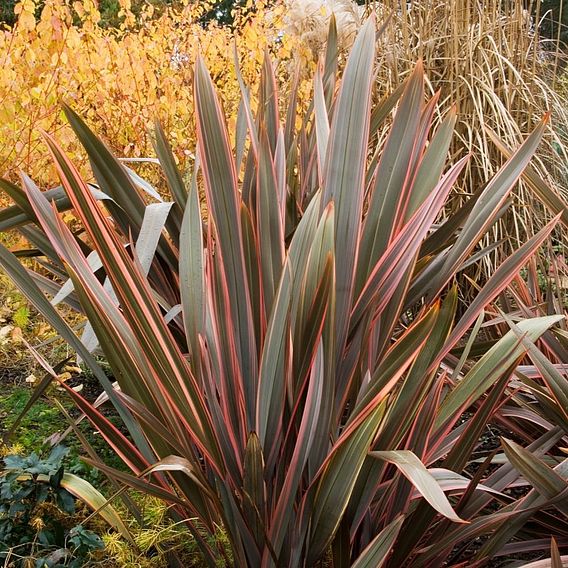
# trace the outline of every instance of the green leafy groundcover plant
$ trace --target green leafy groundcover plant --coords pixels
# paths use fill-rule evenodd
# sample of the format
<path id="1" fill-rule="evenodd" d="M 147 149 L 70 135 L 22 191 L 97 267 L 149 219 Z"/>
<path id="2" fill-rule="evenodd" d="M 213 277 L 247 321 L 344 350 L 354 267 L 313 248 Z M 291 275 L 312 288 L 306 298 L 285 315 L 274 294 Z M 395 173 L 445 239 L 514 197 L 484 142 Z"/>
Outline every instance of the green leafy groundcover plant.
<path id="1" fill-rule="evenodd" d="M 25 457 L 17 455 L 9 455 L 4 458 L 4 467 L 0 474 L 0 558 L 10 566 L 25 566 L 27 561 L 33 560 L 35 566 L 61 567 L 66 566 L 74 567 L 84 565 L 90 552 L 103 548 L 103 543 L 99 536 L 80 525 L 68 527 L 69 521 L 75 510 L 75 498 L 67 489 L 73 477 L 65 473 L 62 461 L 68 450 L 62 446 L 55 446 L 47 458 L 42 459 L 35 452 Z"/>
<path id="2" fill-rule="evenodd" d="M 71 108 L 64 111 L 89 156 L 97 185 L 85 182 L 51 136 L 45 136 L 63 185 L 43 193 L 23 174 L 23 189 L 1 182 L 17 205 L 0 212 L 0 228 L 19 227 L 41 260 L 42 274 L 25 269 L 15 255 L 1 248 L 0 262 L 19 287 L 92 369 L 129 430 L 127 437 L 77 393 L 68 388 L 70 396 L 133 473 L 120 472 L 89 456 L 113 481 L 170 501 L 173 516 L 188 523 L 210 567 L 223 558 L 224 551 L 207 543 L 220 524 L 226 530 L 235 566 L 314 566 L 323 561 L 341 567 L 472 565 L 507 551 L 508 540 L 520 538 L 515 550 L 548 548 L 547 535 L 567 536 L 564 506 L 556 496 L 566 488 L 567 461 L 542 460 L 542 454 L 555 451 L 566 432 L 560 398 L 566 387 L 541 371 L 537 392 L 519 382 L 518 364 L 529 349 L 539 361 L 538 338 L 564 342 L 559 325 L 562 315 L 508 319 L 510 330 L 479 354 L 475 340 L 484 315 L 554 228 L 557 218 L 505 260 L 458 319 L 456 273 L 486 252 L 471 252 L 507 207 L 509 195 L 540 141 L 546 117 L 490 182 L 450 219 L 442 218 L 444 202 L 468 157 L 443 172 L 455 120 L 454 108 L 434 132 L 429 132 L 438 97 L 424 103 L 423 72 L 419 63 L 403 88 L 379 103 L 372 104 L 376 25 L 370 19 L 359 33 L 340 81 L 333 21 L 325 59 L 315 76 L 313 105 L 297 130 L 295 87 L 283 121 L 272 64 L 266 57 L 255 114 L 244 83 L 235 141 L 231 141 L 214 86 L 201 59 L 195 64 L 194 85 L 198 145 L 195 169 L 186 187 L 161 128 L 156 127 L 155 148 L 172 196 L 168 202 L 110 153 Z M 501 424 L 529 448 L 507 441 L 504 459 L 490 469 L 491 455 L 471 479 L 466 470 L 487 423 Z M 62 300 L 85 313 L 89 321 L 80 341 L 53 307 Z M 99 347 L 103 352 L 121 389 L 114 389 L 90 352 Z M 72 207 L 83 228 L 72 234 L 57 212 Z M 516 500 L 506 489 L 528 481 L 535 487 Z M 387 139 L 377 133 L 396 105 L 396 111 Z M 547 400 L 547 418 L 532 403 L 537 395 Z M 468 543 L 477 536 L 487 536 L 483 548 L 468 549 Z M 203 219 L 198 195 L 204 188 L 208 218 Z M 531 517 L 533 531 L 522 529 Z"/>

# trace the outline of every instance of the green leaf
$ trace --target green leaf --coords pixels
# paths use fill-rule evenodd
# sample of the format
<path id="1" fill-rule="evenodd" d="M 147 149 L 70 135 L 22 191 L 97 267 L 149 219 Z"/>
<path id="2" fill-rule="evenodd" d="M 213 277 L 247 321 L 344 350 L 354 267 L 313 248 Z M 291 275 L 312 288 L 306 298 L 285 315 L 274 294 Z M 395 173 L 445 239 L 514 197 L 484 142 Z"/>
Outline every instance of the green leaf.
<path id="1" fill-rule="evenodd" d="M 303 382 L 315 353 L 332 298 L 331 292 L 335 282 L 333 250 L 334 244 L 334 203 L 330 203 L 324 211 L 310 247 L 309 255 L 305 267 L 300 268 L 300 272 L 295 274 L 291 310 L 291 321 L 293 345 L 293 369 L 294 389 Z"/>
<path id="2" fill-rule="evenodd" d="M 359 473 L 384 414 L 385 404 L 379 404 L 369 411 L 366 417 L 358 424 L 346 430 L 334 446 L 326 462 L 320 471 L 319 478 L 310 517 L 311 522 L 309 535 L 307 543 L 307 565 L 312 564 L 328 547 L 338 527 L 347 505 Z"/>
<path id="3" fill-rule="evenodd" d="M 180 233 L 180 257 L 179 266 L 180 292 L 185 333 L 190 352 L 192 365 L 196 370 L 200 356 L 199 334 L 205 335 L 205 283 L 203 241 L 203 236 L 200 205 L 196 181 L 197 171 L 194 171 L 194 182 L 190 188 Z"/>
<path id="4" fill-rule="evenodd" d="M 529 356 L 540 373 L 545 383 L 552 395 L 556 404 L 558 410 L 564 417 L 568 421 L 568 382 L 565 377 L 559 372 L 555 366 L 538 348 L 528 337 L 523 335 L 516 325 L 507 317 L 509 325 L 510 325 L 521 341 L 523 345 L 527 350 Z"/>
<path id="5" fill-rule="evenodd" d="M 324 393 L 325 381 L 323 359 L 323 349 L 320 345 L 312 370 L 301 422 L 289 467 L 277 501 L 271 521 L 270 538 L 276 554 L 280 553 L 289 524 L 295 513 L 293 505 L 305 466 L 310 456 L 310 452 L 316 440 L 318 422 L 326 413 L 322 411 L 322 403 L 324 399 Z"/>
<path id="6" fill-rule="evenodd" d="M 560 220 L 568 228 L 568 208 L 565 202 L 541 177 L 530 165 L 527 165 L 522 174 L 523 179 L 540 200 L 551 210 L 554 215 L 561 215 Z M 484 126 L 486 131 L 492 141 L 506 158 L 509 160 L 514 153 L 503 141 L 499 139 L 498 135 L 488 127 Z"/>
<path id="7" fill-rule="evenodd" d="M 110 505 L 108 500 L 96 489 L 87 481 L 71 473 L 64 473 L 61 482 L 61 486 L 78 499 L 82 501 L 101 516 L 101 517 L 121 534 L 125 539 L 132 543 L 134 542 L 129 530 L 117 511 Z"/>
<path id="8" fill-rule="evenodd" d="M 242 231 L 240 219 L 240 199 L 238 194 L 236 168 L 231 152 L 227 130 L 220 105 L 208 72 L 202 59 L 196 61 L 194 87 L 199 148 L 209 210 L 215 225 L 215 230 L 230 302 L 231 324 L 236 342 L 237 355 L 243 379 L 248 423 L 248 430 L 253 428 L 256 411 L 256 396 L 258 376 L 257 354 L 248 283 L 246 274 Z"/>
<path id="9" fill-rule="evenodd" d="M 94 175 L 102 191 L 112 199 L 108 206 L 112 213 L 114 219 L 121 228 L 124 235 L 131 233 L 136 240 L 144 217 L 145 203 L 127 171 L 100 139 L 96 137 L 83 120 L 69 106 L 63 105 L 64 112 L 79 140 L 87 152 Z M 177 266 L 177 257 L 171 245 L 166 239 L 162 238 L 159 245 L 160 254 L 173 269 Z"/>
<path id="10" fill-rule="evenodd" d="M 326 104 L 331 102 L 336 82 L 336 77 L 338 65 L 338 55 L 339 57 L 337 25 L 335 14 L 332 12 L 329 22 L 329 27 L 327 37 L 325 59 L 324 57 L 323 84 L 325 90 Z"/>
<path id="11" fill-rule="evenodd" d="M 437 297 L 440 291 L 463 263 L 467 256 L 494 221 L 497 213 L 505 203 L 508 196 L 532 157 L 540 142 L 547 124 L 548 116 L 541 123 L 531 134 L 514 154 L 491 180 L 475 204 L 456 241 L 446 258 L 443 265 L 439 271 L 433 278 L 430 289 L 430 297 Z"/>
<path id="12" fill-rule="evenodd" d="M 361 290 L 373 268 L 388 246 L 400 221 L 397 217 L 399 210 L 398 203 L 404 199 L 409 190 L 406 186 L 407 175 L 410 167 L 420 120 L 423 98 L 423 66 L 419 62 L 405 87 L 388 139 L 380 159 L 374 185 L 371 191 L 371 199 L 361 238 L 361 246 L 357 269 L 357 291 Z"/>
<path id="13" fill-rule="evenodd" d="M 443 401 L 435 422 L 435 427 L 439 428 L 451 417 L 464 410 L 494 384 L 502 374 L 525 350 L 514 332 L 510 331 L 479 360 L 466 375 L 446 397 Z M 519 329 L 529 337 L 532 341 L 536 341 L 540 336 L 552 326 L 562 320 L 564 316 L 548 316 L 521 321 L 518 325 Z"/>
<path id="14" fill-rule="evenodd" d="M 335 208 L 335 262 L 342 269 L 336 273 L 336 317 L 335 321 L 338 355 L 342 352 L 347 337 L 349 318 L 353 292 L 353 276 L 359 246 L 360 221 L 362 213 L 370 114 L 371 94 L 375 48 L 375 18 L 369 18 L 358 34 L 347 63 L 335 105 L 335 109 L 327 146 L 327 157 L 325 163 L 325 182 L 323 192 L 322 209 L 333 199 Z"/>
<path id="15" fill-rule="evenodd" d="M 427 341 L 417 357 L 389 409 L 379 436 L 379 447 L 386 448 L 396 448 L 400 442 L 410 429 L 426 395 L 430 390 L 436 371 L 427 372 L 433 360 L 446 340 L 454 321 L 457 304 L 457 287 L 454 286 L 449 292 L 441 307 L 439 316 Z"/>
<path id="16" fill-rule="evenodd" d="M 130 414 L 123 406 L 118 399 L 110 381 L 100 366 L 65 321 L 47 299 L 34 282 L 26 270 L 18 261 L 4 246 L 0 244 L 0 264 L 22 292 L 28 299 L 62 337 L 81 357 L 87 364 L 103 388 L 124 422 L 138 447 L 149 458 L 152 454 L 143 436 L 139 427 L 135 422 Z"/>
<path id="17" fill-rule="evenodd" d="M 270 313 L 274 296 L 280 277 L 284 260 L 284 231 L 283 220 L 280 213 L 280 200 L 276 170 L 266 132 L 261 138 L 259 150 L 257 177 L 257 237 L 259 245 L 260 261 L 266 318 Z"/>
<path id="18" fill-rule="evenodd" d="M 7 207 L 0 210 L 0 231 L 7 231 L 35 221 L 36 217 L 23 192 L 19 187 L 8 181 L 0 178 L 0 189 L 6 192 L 9 196 L 16 204 L 15 206 Z M 71 208 L 71 203 L 62 186 L 60 186 L 44 192 L 45 197 L 50 201 L 53 202 L 59 211 L 65 211 Z M 98 195 L 103 196 L 102 192 L 98 192 Z"/>
<path id="19" fill-rule="evenodd" d="M 515 442 L 502 438 L 502 445 L 506 455 L 511 463 L 533 486 L 537 492 L 547 499 L 553 499 L 568 490 L 568 481 L 553 469 L 547 465 L 539 458 Z M 554 502 L 555 507 L 566 516 L 568 513 L 568 505 L 564 499 Z"/>
<path id="20" fill-rule="evenodd" d="M 171 194 L 181 211 L 185 210 L 187 198 L 187 191 L 180 172 L 177 166 L 172 150 L 165 133 L 159 121 L 156 121 L 154 127 L 155 136 L 152 141 L 156 154 L 164 171 L 169 189 Z"/>
<path id="21" fill-rule="evenodd" d="M 314 84 L 314 100 L 315 120 L 318 163 L 318 171 L 321 184 L 324 177 L 325 163 L 327 154 L 327 150 L 330 132 L 328 113 L 326 106 L 323 83 L 319 68 L 315 75 Z"/>
<path id="22" fill-rule="evenodd" d="M 424 498 L 436 511 L 450 520 L 455 522 L 462 523 L 467 522 L 462 519 L 456 514 L 440 486 L 436 480 L 430 473 L 414 453 L 408 450 L 394 450 L 390 451 L 374 451 L 370 452 L 370 456 L 387 461 L 395 465 L 420 493 Z"/>
<path id="23" fill-rule="evenodd" d="M 434 189 L 439 182 L 446 161 L 454 130 L 457 118 L 457 112 L 454 106 L 440 125 L 431 140 L 425 152 L 416 174 L 406 213 L 406 219 L 409 219 L 419 206 Z"/>
<path id="24" fill-rule="evenodd" d="M 481 311 L 501 293 L 516 275 L 522 266 L 526 264 L 528 260 L 551 233 L 556 225 L 558 218 L 555 218 L 501 263 L 478 294 L 470 303 L 465 312 L 456 324 L 447 343 L 447 347 L 439 355 L 443 357 L 447 354 L 447 348 L 451 349 L 476 319 Z"/>
<path id="25" fill-rule="evenodd" d="M 276 79 L 268 48 L 265 48 L 264 56 L 262 65 L 258 98 L 257 123 L 260 130 L 266 132 L 270 149 L 273 154 L 276 148 L 279 126 L 278 93 Z"/>
<path id="26" fill-rule="evenodd" d="M 381 313 L 399 288 L 401 282 L 413 265 L 419 248 L 433 221 L 438 214 L 457 177 L 465 165 L 465 159 L 462 159 L 450 169 L 448 173 L 442 178 L 435 189 L 424 201 L 408 222 L 400 230 L 371 271 L 355 303 L 351 317 L 351 325 L 357 324 L 372 305 L 373 312 Z M 373 304 L 378 297 L 377 303 Z"/>
<path id="27" fill-rule="evenodd" d="M 277 293 L 274 300 L 272 313 L 268 325 L 260 365 L 258 395 L 256 429 L 265 454 L 270 456 L 272 448 L 277 440 L 277 432 L 281 426 L 284 397 L 286 365 L 288 358 L 288 347 L 289 311 L 292 287 L 292 275 L 288 262 L 284 268 Z"/>
<path id="28" fill-rule="evenodd" d="M 166 420 L 181 440 L 190 433 L 203 452 L 219 466 L 221 461 L 203 395 L 186 361 L 168 329 L 149 284 L 140 267 L 130 256 L 73 165 L 53 140 L 46 136 L 49 147 L 55 159 L 58 172 L 74 205 L 95 245 L 122 308 L 119 310 L 90 269 L 76 241 L 68 229 L 45 202 L 35 187 L 28 183 L 29 194 L 44 228 L 69 266 L 70 275 L 107 358 L 115 364 L 126 393 L 141 398 L 154 414 L 167 416 Z M 182 425 L 175 416 L 175 406 L 192 408 L 193 420 Z M 169 398 L 166 403 L 165 387 Z"/>
<path id="29" fill-rule="evenodd" d="M 381 568 L 387 559 L 391 549 L 399 533 L 405 516 L 399 516 L 379 533 L 361 554 L 352 566 L 352 568 Z"/>
<path id="30" fill-rule="evenodd" d="M 253 527 L 253 531 L 257 542 L 260 543 L 264 541 L 264 533 L 266 493 L 263 476 L 264 472 L 264 463 L 261 446 L 257 435 L 253 431 L 248 438 L 247 445 L 245 450 L 244 461 L 243 479 L 244 499 L 243 508 L 244 514 L 248 521 L 249 526 Z"/>
<path id="31" fill-rule="evenodd" d="M 358 399 L 353 410 L 350 415 L 349 424 L 358 419 L 359 415 L 372 405 L 378 400 L 384 400 L 424 347 L 436 323 L 439 312 L 439 307 L 435 306 L 414 322 L 405 332 L 391 347 L 384 356 L 374 371 L 369 383 L 363 386 L 358 395 Z"/>

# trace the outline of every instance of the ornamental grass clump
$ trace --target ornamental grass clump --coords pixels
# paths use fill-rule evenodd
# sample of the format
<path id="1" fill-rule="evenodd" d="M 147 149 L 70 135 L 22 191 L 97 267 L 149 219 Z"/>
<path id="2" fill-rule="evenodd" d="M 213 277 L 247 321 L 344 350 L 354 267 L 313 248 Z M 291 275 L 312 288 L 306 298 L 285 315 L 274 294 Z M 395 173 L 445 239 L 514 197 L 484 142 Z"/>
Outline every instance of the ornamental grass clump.
<path id="1" fill-rule="evenodd" d="M 440 99 L 445 104 L 457 104 L 458 116 L 454 135 L 450 148 L 452 159 L 459 159 L 465 151 L 473 154 L 446 206 L 447 214 L 459 208 L 476 187 L 489 182 L 510 154 L 510 149 L 518 146 L 526 133 L 535 127 L 544 112 L 551 111 L 551 118 L 546 135 L 533 160 L 532 167 L 553 191 L 566 201 L 566 135 L 568 120 L 566 99 L 562 91 L 555 85 L 557 70 L 562 68 L 562 55 L 555 45 L 541 36 L 539 23 L 552 16 L 541 0 L 531 2 L 490 0 L 482 2 L 442 2 L 435 0 L 402 3 L 387 0 L 377 4 L 377 9 L 392 16 L 381 39 L 377 51 L 382 65 L 378 72 L 379 84 L 393 89 L 411 72 L 417 57 L 423 59 L 431 93 L 440 90 Z M 490 277 L 499 261 L 501 252 L 508 253 L 542 228 L 551 217 L 551 210 L 542 206 L 543 194 L 539 188 L 536 194 L 529 180 L 525 176 L 512 193 L 513 205 L 494 227 L 491 236 L 483 240 L 484 246 L 503 238 L 504 244 L 467 273 L 476 280 L 484 280 Z M 566 224 L 558 227 L 556 233 L 560 235 L 565 229 Z"/>
<path id="2" fill-rule="evenodd" d="M 283 121 L 271 58 L 265 58 L 256 106 L 239 74 L 242 96 L 234 141 L 203 59 L 196 62 L 193 77 L 197 139 L 195 167 L 186 186 L 161 127 L 156 127 L 154 145 L 171 193 L 167 201 L 123 166 L 68 106 L 64 112 L 89 158 L 96 183 L 87 183 L 51 136 L 44 136 L 61 179 L 61 187 L 43 192 L 24 174 L 21 187 L 1 182 L 17 205 L 0 212 L 0 227 L 18 227 L 30 241 L 42 271 L 27 270 L 6 248 L 0 248 L 0 262 L 26 296 L 89 365 L 122 418 L 129 435 L 116 428 L 97 407 L 63 384 L 74 401 L 131 472 L 112 469 L 90 452 L 90 460 L 116 483 L 168 501 L 175 520 L 185 520 L 210 567 L 226 554 L 209 539 L 222 525 L 236 566 L 313 566 L 325 561 L 336 566 L 434 566 L 481 562 L 499 553 L 511 538 L 537 541 L 521 530 L 530 516 L 535 536 L 546 530 L 564 534 L 565 520 L 554 517 L 559 501 L 534 490 L 517 499 L 505 491 L 517 483 L 539 484 L 523 470 L 534 452 L 555 452 L 566 431 L 554 422 L 531 438 L 521 425 L 537 416 L 520 396 L 531 397 L 518 385 L 517 368 L 528 349 L 540 354 L 538 339 L 545 334 L 556 338 L 560 315 L 511 320 L 510 329 L 488 347 L 477 339 L 483 316 L 553 230 L 557 217 L 505 259 L 458 319 L 456 275 L 467 265 L 478 242 L 506 211 L 510 192 L 538 146 L 547 121 L 545 117 L 495 176 L 448 220 L 441 215 L 446 198 L 469 157 L 444 170 L 457 113 L 451 107 L 437 129 L 430 131 L 438 97 L 424 101 L 424 72 L 419 62 L 403 89 L 381 103 L 372 105 L 376 27 L 372 18 L 363 24 L 340 80 L 337 76 L 336 34 L 332 20 L 326 55 L 314 78 L 314 99 L 298 130 L 294 83 Z M 514 432 L 518 444 L 504 441 L 507 460 L 489 469 L 492 455 L 469 476 L 474 454 L 488 422 Z M 54 308 L 61 300 L 86 314 L 88 323 L 80 340 Z M 536 458 L 541 476 L 565 482 L 565 461 L 555 468 Z M 113 388 L 91 353 L 100 348 L 120 388 Z M 71 208 L 81 224 L 71 232 L 60 212 Z M 376 135 L 396 105 L 388 138 Z M 486 535 L 484 548 L 468 549 L 469 541 Z M 539 387 L 544 398 L 552 389 L 546 380 Z M 550 416 L 559 409 L 550 395 Z M 204 191 L 206 214 L 199 199 Z"/>

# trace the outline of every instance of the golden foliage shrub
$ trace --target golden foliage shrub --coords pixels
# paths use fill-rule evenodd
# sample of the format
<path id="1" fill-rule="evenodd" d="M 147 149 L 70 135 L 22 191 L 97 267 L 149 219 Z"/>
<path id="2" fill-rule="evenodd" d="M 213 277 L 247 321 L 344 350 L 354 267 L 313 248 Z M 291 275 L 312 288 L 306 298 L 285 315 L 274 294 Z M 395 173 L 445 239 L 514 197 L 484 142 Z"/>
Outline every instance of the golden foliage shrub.
<path id="1" fill-rule="evenodd" d="M 37 7 L 35 0 L 22 0 L 16 7 L 18 22 L 13 28 L 0 31 L 0 176 L 13 179 L 21 168 L 42 186 L 52 186 L 58 181 L 41 138 L 41 130 L 53 133 L 75 161 L 81 159 L 78 146 L 60 111 L 59 102 L 66 101 L 90 123 L 119 156 L 140 158 L 154 155 L 147 129 L 157 117 L 168 133 L 182 168 L 189 164 L 194 144 L 194 127 L 191 76 L 193 64 L 198 52 L 204 57 L 221 93 L 226 111 L 235 124 L 240 95 L 233 64 L 233 40 L 237 44 L 244 80 L 255 90 L 265 49 L 269 49 L 281 61 L 291 60 L 293 50 L 287 39 L 277 32 L 282 26 L 283 8 L 269 8 L 262 2 L 249 2 L 248 8 L 237 14 L 234 30 L 211 23 L 201 24 L 200 18 L 210 5 L 203 2 L 186 2 L 177 10 L 167 8 L 157 17 L 149 3 L 135 19 L 128 0 L 121 0 L 121 29 L 105 29 L 98 25 L 100 15 L 94 0 L 46 0 L 40 15 L 34 18 Z M 146 166 L 148 176 L 152 177 L 151 166 Z"/>

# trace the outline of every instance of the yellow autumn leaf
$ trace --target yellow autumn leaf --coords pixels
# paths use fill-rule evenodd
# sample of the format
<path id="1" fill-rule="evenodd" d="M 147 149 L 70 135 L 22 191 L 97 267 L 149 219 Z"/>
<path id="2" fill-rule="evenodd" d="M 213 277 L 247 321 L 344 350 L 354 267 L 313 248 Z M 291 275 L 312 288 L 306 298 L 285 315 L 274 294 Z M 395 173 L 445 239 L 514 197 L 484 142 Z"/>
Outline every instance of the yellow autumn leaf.
<path id="1" fill-rule="evenodd" d="M 257 92 L 265 45 L 284 62 L 278 72 L 286 73 L 286 57 L 293 59 L 299 51 L 292 40 L 283 41 L 274 31 L 282 28 L 283 9 L 276 2 L 276 8 L 264 2 L 249 2 L 255 9 L 248 14 L 237 11 L 234 31 L 217 25 L 202 26 L 200 19 L 209 4 L 182 1 L 177 10 L 167 6 L 158 17 L 153 17 L 153 7 L 147 6 L 144 19 L 134 22 L 129 0 L 123 0 L 120 6 L 126 18 L 123 32 L 98 26 L 100 15 L 94 0 L 45 0 L 37 25 L 33 16 L 37 4 L 32 0 L 24 0 L 18 4 L 19 25 L 14 28 L 10 40 L 0 32 L 0 45 L 3 67 L 0 77 L 0 99 L 2 103 L 0 131 L 0 176 L 16 180 L 18 168 L 23 168 L 43 188 L 59 182 L 41 144 L 37 144 L 37 133 L 42 129 L 57 133 L 57 138 L 72 160 L 84 165 L 84 174 L 89 174 L 83 155 L 58 106 L 60 100 L 65 100 L 80 114 L 115 148 L 123 148 L 141 155 L 152 155 L 151 143 L 145 132 L 145 125 L 156 117 L 164 123 L 174 142 L 174 151 L 182 169 L 191 164 L 186 149 L 192 153 L 195 143 L 195 126 L 191 85 L 192 67 L 198 52 L 203 55 L 219 90 L 219 94 L 233 130 L 240 98 L 240 91 L 232 66 L 232 49 L 228 49 L 236 39 L 245 79 L 250 85 L 251 93 Z M 159 185 L 162 181 L 155 169 L 149 171 L 149 182 Z M 73 14 L 82 21 L 77 25 L 73 21 Z"/>

